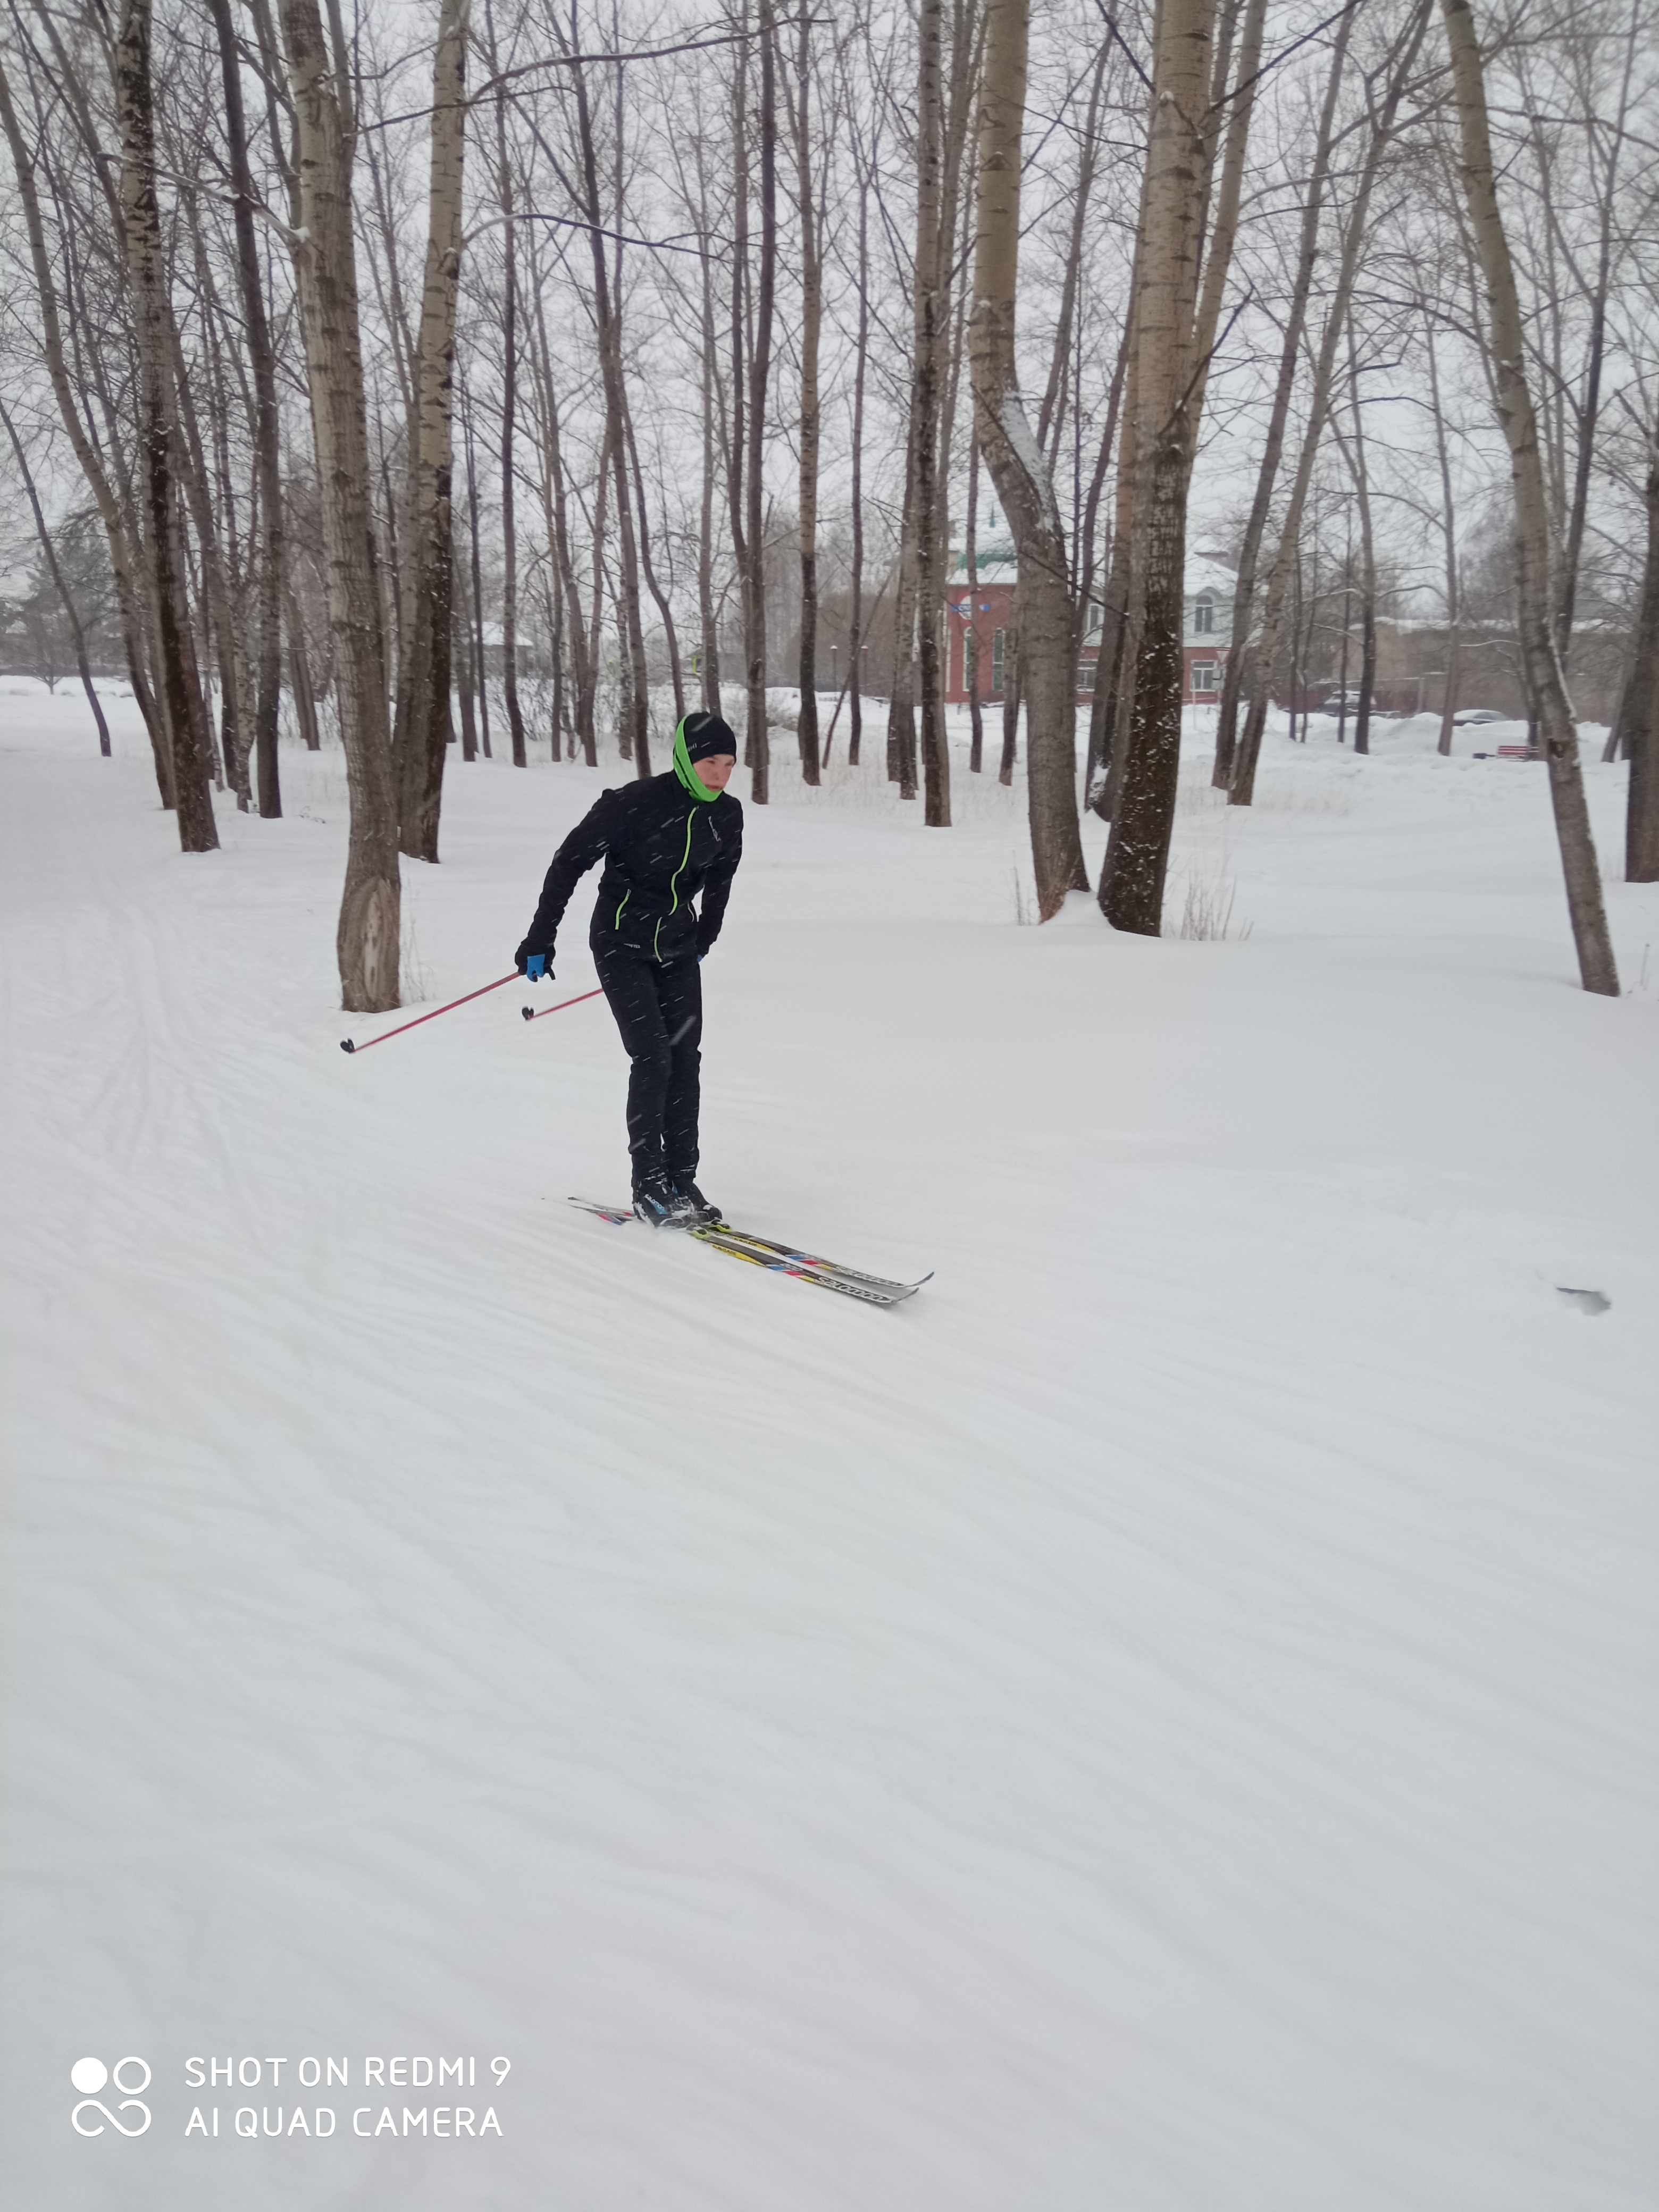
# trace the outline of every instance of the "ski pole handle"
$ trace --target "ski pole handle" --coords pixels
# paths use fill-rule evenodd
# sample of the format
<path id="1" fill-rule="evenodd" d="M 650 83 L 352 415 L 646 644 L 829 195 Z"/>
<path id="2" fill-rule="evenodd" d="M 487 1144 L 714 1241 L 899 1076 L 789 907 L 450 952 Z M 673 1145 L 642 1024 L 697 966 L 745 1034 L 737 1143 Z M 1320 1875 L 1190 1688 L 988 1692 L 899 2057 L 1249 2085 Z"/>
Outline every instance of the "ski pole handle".
<path id="1" fill-rule="evenodd" d="M 593 990 L 551 1006 L 538 1010 L 526 1006 L 521 1008 L 522 1018 L 527 1022 L 554 1013 L 602 994 L 602 986 Z"/>
<path id="2" fill-rule="evenodd" d="M 519 980 L 517 969 L 513 972 L 440 1008 L 359 1044 L 349 1038 L 341 1041 L 341 1050 L 350 1054 L 394 1037 L 507 984 Z"/>

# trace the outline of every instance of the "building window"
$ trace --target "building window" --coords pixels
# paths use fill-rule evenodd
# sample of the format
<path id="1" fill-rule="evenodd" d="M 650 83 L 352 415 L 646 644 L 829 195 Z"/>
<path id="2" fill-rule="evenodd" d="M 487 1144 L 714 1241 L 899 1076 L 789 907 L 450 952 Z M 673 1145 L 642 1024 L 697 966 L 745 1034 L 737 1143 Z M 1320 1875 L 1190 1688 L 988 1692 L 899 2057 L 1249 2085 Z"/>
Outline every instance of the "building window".
<path id="1" fill-rule="evenodd" d="M 1085 639 L 1085 642 L 1093 642 L 1100 637 L 1103 625 L 1103 609 L 1099 602 L 1091 600 L 1087 609 Z"/>
<path id="2" fill-rule="evenodd" d="M 1193 619 L 1194 633 L 1202 635 L 1212 633 L 1214 627 L 1214 611 L 1212 601 L 1208 596 L 1200 596 L 1194 603 Z"/>
<path id="3" fill-rule="evenodd" d="M 1004 690 L 1005 630 L 1000 628 L 994 631 L 992 644 L 992 692 L 994 696 L 1000 696 Z"/>
<path id="4" fill-rule="evenodd" d="M 1218 665 L 1212 661 L 1194 662 L 1191 670 L 1191 688 L 1194 697 L 1215 693 L 1218 689 Z"/>

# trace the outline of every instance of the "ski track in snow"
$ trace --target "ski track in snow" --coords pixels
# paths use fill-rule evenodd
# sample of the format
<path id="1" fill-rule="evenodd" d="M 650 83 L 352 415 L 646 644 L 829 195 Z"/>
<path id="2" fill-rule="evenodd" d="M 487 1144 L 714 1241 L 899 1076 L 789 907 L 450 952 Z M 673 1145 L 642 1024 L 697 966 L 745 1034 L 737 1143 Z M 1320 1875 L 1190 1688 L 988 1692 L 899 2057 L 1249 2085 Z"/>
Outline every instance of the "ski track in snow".
<path id="1" fill-rule="evenodd" d="M 131 714 L 100 763 L 73 701 L 0 698 L 0 1047 L 4 1066 L 9 1861 L 5 2205 L 19 2212 L 350 2207 L 613 2212 L 1636 2212 L 1656 2172 L 1654 1912 L 1655 992 L 1599 1002 L 1576 991 L 1541 770 L 1269 746 L 1250 820 L 1185 787 L 1172 883 L 1236 874 L 1243 944 L 1115 938 L 1081 900 L 1045 930 L 1013 927 L 1020 797 L 957 775 L 958 830 L 929 833 L 878 782 L 748 811 L 748 854 L 706 984 L 704 1183 L 741 1224 L 928 1285 L 879 1313 L 564 1206 L 625 1193 L 620 1048 L 598 1003 L 526 1026 L 508 989 L 367 1056 L 337 1050 L 397 1021 L 340 1015 L 331 958 L 345 811 L 338 756 L 283 755 L 288 820 L 251 823 L 221 801 L 222 854 L 181 860 Z M 580 769 L 453 767 L 439 869 L 406 865 L 406 913 L 431 1005 L 501 972 L 555 842 L 606 780 Z M 236 2139 L 234 2107 L 291 2108 L 293 2088 L 188 2090 L 192 2056 L 409 2053 L 507 2055 L 499 2141 L 354 2140 L 344 2093 L 334 2141 Z M 155 2068 L 147 2137 L 76 2137 L 69 2066 L 136 2051 Z M 1626 983 L 1659 938 L 1659 895 L 1608 884 Z M 1599 844 L 1614 865 L 1623 770 L 1589 768 Z M 590 981 L 580 893 L 556 960 L 560 994 Z M 218 2102 L 221 2137 L 185 2139 L 191 2107 Z M 1611 1297 L 1594 1320 L 1558 1297 L 1564 1283 Z"/>

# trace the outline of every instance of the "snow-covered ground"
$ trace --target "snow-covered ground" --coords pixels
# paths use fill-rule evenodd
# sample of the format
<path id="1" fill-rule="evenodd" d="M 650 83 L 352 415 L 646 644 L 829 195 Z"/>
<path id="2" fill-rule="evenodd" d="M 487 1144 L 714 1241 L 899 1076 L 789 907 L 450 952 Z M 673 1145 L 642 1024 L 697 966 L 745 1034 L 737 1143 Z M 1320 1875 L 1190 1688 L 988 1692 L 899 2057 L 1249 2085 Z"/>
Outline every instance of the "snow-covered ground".
<path id="1" fill-rule="evenodd" d="M 338 756 L 284 755 L 288 819 L 221 817 L 222 853 L 181 860 L 124 705 L 113 762 L 98 760 L 81 703 L 0 697 L 9 1857 L 3 2200 L 9 2212 L 1637 2212 L 1659 2172 L 1653 1750 L 1659 896 L 1618 884 L 1623 769 L 1587 768 L 1626 996 L 1577 991 L 1540 767 L 1432 757 L 1432 725 L 1387 725 L 1373 759 L 1273 740 L 1248 815 L 1208 793 L 1195 731 L 1170 905 L 1232 912 L 1225 942 L 1115 937 L 1084 901 L 1046 929 L 1018 925 L 1028 867 L 1018 793 L 958 775 L 958 829 L 929 833 L 871 769 L 805 795 L 780 757 L 706 981 L 705 1185 L 738 1220 L 930 1285 L 886 1314 L 567 1208 L 568 1193 L 623 1193 L 621 1049 L 600 1002 L 526 1026 L 513 988 L 362 1057 L 337 1048 L 391 1024 L 340 1016 L 331 956 L 346 805 Z M 451 769 L 441 868 L 408 870 L 412 986 L 434 1004 L 505 971 L 553 845 L 607 778 L 548 763 Z M 70 2065 L 134 2057 L 152 2071 L 147 2134 L 78 2136 Z M 588 988 L 585 898 L 561 948 L 556 994 Z M 464 2092 L 393 2060 L 472 2060 Z"/>

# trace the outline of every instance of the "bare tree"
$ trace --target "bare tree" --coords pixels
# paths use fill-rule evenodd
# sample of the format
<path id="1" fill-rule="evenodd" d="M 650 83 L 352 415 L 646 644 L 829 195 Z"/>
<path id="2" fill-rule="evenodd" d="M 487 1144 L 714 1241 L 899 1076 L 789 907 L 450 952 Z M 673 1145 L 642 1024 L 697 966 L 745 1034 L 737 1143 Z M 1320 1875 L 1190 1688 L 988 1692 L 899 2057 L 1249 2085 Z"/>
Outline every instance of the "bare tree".
<path id="1" fill-rule="evenodd" d="M 180 437 L 173 406 L 172 328 L 157 196 L 149 0 L 126 0 L 112 62 L 122 145 L 120 206 L 139 372 L 139 436 L 142 458 L 147 568 L 159 661 L 160 696 L 170 742 L 173 791 L 181 848 L 185 852 L 205 852 L 219 846 L 210 793 L 211 763 L 207 750 L 181 561 L 182 550 L 174 454 Z"/>
<path id="2" fill-rule="evenodd" d="M 325 40 L 317 0 L 278 0 L 296 134 L 300 234 L 294 244 L 327 557 L 329 620 L 334 650 L 336 700 L 351 805 L 347 872 L 336 941 L 344 1008 L 376 1012 L 398 1006 L 401 920 L 397 811 L 388 708 L 383 612 L 374 536 L 351 200 L 351 170 L 356 132 L 349 57 Z"/>
<path id="3" fill-rule="evenodd" d="M 1469 0 L 1440 0 L 1451 58 L 1462 153 L 1461 173 L 1486 293 L 1486 339 L 1500 424 L 1510 454 L 1521 646 L 1528 692 L 1546 754 L 1573 933 L 1584 989 L 1617 996 L 1619 987 L 1583 783 L 1575 722 L 1561 667 L 1550 585 L 1550 531 L 1535 415 L 1524 366 L 1522 317 L 1497 188 L 1487 113 L 1484 69 Z"/>
<path id="4" fill-rule="evenodd" d="M 1102 911 L 1113 927 L 1158 935 L 1178 771 L 1184 669 L 1183 630 L 1186 510 L 1195 431 L 1193 347 L 1200 274 L 1215 0 L 1161 0 L 1155 35 L 1152 125 L 1148 148 L 1144 237 L 1134 304 L 1138 465 L 1132 559 L 1140 574 L 1141 614 L 1135 661 L 1133 708 L 1119 800 L 1098 892 Z"/>
<path id="5" fill-rule="evenodd" d="M 470 27 L 470 0 L 441 0 L 434 63 L 428 235 L 415 356 L 415 418 L 410 426 L 410 524 L 405 555 L 410 595 L 398 690 L 395 749 L 398 769 L 400 849 L 411 857 L 437 861 L 443 772 L 451 734 L 454 612 L 453 396 L 461 256 L 465 122 L 465 55 Z"/>
<path id="6" fill-rule="evenodd" d="M 1441 493 L 1441 526 L 1444 568 L 1444 591 L 1447 625 L 1446 658 L 1437 750 L 1442 756 L 1450 756 L 1458 696 L 1461 653 L 1461 601 L 1456 535 L 1456 517 L 1445 415 L 1443 408 L 1433 315 L 1425 318 L 1425 337 L 1431 419 L 1435 434 L 1437 462 Z"/>
<path id="7" fill-rule="evenodd" d="M 769 736 L 767 706 L 767 618 L 765 579 L 764 438 L 771 367 L 777 234 L 776 193 L 775 38 L 772 0 L 757 0 L 757 17 L 760 63 L 760 103 L 757 120 L 760 157 L 760 240 L 750 354 L 747 433 L 745 551 L 743 572 L 744 613 L 747 687 L 747 735 L 753 801 L 763 805 L 769 799 Z"/>
<path id="8" fill-rule="evenodd" d="M 257 649 L 252 737 L 258 814 L 266 818 L 282 813 L 277 741 L 281 682 L 283 567 L 285 560 L 276 356 L 266 304 L 255 222 L 256 196 L 249 159 L 241 82 L 241 64 L 228 0 L 209 0 L 220 52 L 231 181 L 239 292 L 255 397 L 254 438 L 262 541 L 257 557 Z"/>
<path id="9" fill-rule="evenodd" d="M 525 726 L 519 687 L 519 590 L 516 515 L 516 442 L 520 347 L 516 188 L 507 142 L 505 89 L 498 89 L 496 102 L 497 178 L 502 228 L 501 404 L 500 456 L 502 550 L 502 693 L 508 719 L 512 763 L 519 768 L 528 765 Z M 486 0 L 491 72 L 499 70 L 492 15 Z"/>
<path id="10" fill-rule="evenodd" d="M 915 623 L 922 706 L 922 757 L 926 782 L 925 820 L 929 827 L 950 825 L 949 751 L 945 741 L 939 647 L 944 580 L 939 473 L 945 323 L 948 310 L 941 215 L 944 118 L 942 72 L 943 0 L 920 0 L 918 23 L 920 57 L 916 136 L 917 204 L 913 287 L 914 368 L 909 433 L 909 467 L 914 486 L 911 518 L 915 549 Z"/>
<path id="11" fill-rule="evenodd" d="M 1638 611 L 1635 647 L 1619 720 L 1631 762 L 1626 827 L 1626 877 L 1631 882 L 1659 882 L 1659 423 L 1650 434 L 1644 487 L 1646 541 L 1642 589 Z"/>
<path id="12" fill-rule="evenodd" d="M 963 564 L 969 597 L 969 613 L 963 637 L 964 672 L 970 719 L 969 771 L 974 774 L 982 773 L 983 718 L 980 689 L 980 654 L 979 590 L 977 568 L 977 519 L 980 474 L 977 436 L 970 438 L 963 552 Z"/>
<path id="13" fill-rule="evenodd" d="M 787 100 L 796 159 L 796 194 L 800 234 L 801 282 L 800 388 L 799 471 L 800 605 L 799 669 L 799 744 L 803 778 L 811 786 L 820 782 L 817 686 L 817 653 L 818 620 L 817 535 L 821 423 L 819 366 L 823 278 L 819 196 L 814 167 L 810 108 L 812 71 L 810 15 L 803 10 L 799 21 L 794 100 Z"/>
<path id="14" fill-rule="evenodd" d="M 1045 921 L 1059 911 L 1069 890 L 1086 888 L 1078 811 L 1075 706 L 1071 687 L 1071 616 L 1066 543 L 1051 475 L 1026 417 L 1016 378 L 1014 342 L 1018 271 L 1021 152 L 1027 73 L 1030 0 L 988 0 L 980 110 L 977 214 L 970 352 L 977 434 L 981 449 L 1016 538 L 1019 566 L 1019 619 L 1025 677 L 1030 817 L 1039 917 Z"/>

